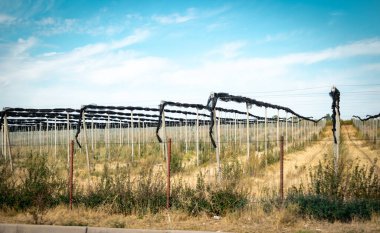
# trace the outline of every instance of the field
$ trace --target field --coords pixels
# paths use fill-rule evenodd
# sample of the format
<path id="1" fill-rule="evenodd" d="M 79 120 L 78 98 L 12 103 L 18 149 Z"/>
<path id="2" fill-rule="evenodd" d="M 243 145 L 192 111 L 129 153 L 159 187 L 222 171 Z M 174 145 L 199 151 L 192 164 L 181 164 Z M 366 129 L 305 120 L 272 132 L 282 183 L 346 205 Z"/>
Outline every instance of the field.
<path id="1" fill-rule="evenodd" d="M 61 128 L 43 128 L 37 129 L 20 128 L 10 133 L 11 149 L 3 142 L 1 193 L 2 203 L 0 222 L 9 223 L 36 223 L 43 224 L 100 226 L 124 228 L 181 229 L 247 232 L 380 232 L 380 209 L 379 162 L 380 146 L 377 140 L 370 140 L 380 132 L 364 131 L 350 122 L 342 124 L 338 178 L 331 180 L 331 175 L 335 173 L 333 163 L 333 137 L 330 123 L 325 121 L 315 124 L 302 121 L 293 122 L 293 118 L 284 122 L 272 121 L 266 125 L 253 122 L 248 126 L 232 122 L 216 125 L 220 134 L 216 136 L 217 150 L 209 142 L 208 134 L 209 124 L 198 127 L 191 125 L 166 125 L 165 138 L 172 138 L 171 151 L 171 210 L 166 210 L 167 146 L 155 141 L 155 127 L 133 128 L 115 122 L 102 129 L 90 126 L 78 136 L 83 148 L 74 147 L 74 178 L 73 209 L 69 210 L 68 181 L 70 149 L 67 142 L 72 139 L 76 130 Z M 284 135 L 284 201 L 279 197 L 280 181 L 280 146 L 279 135 Z M 336 209 L 323 208 L 323 203 L 337 205 Z"/>

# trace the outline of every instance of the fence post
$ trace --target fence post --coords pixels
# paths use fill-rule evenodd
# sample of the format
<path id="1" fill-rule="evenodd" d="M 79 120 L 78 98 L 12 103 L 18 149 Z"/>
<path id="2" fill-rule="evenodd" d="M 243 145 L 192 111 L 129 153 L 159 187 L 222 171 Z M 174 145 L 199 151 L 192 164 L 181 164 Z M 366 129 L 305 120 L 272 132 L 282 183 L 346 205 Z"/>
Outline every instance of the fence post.
<path id="1" fill-rule="evenodd" d="M 162 142 L 162 150 L 164 158 L 165 159 L 167 160 L 168 159 L 167 157 L 167 153 L 164 152 L 168 152 L 164 149 L 166 149 L 165 143 L 167 139 L 166 136 L 167 136 L 166 133 L 166 126 L 165 111 L 163 111 L 162 114 L 162 138 L 164 142 L 163 144 Z"/>
<path id="2" fill-rule="evenodd" d="M 2 154 L 4 157 L 5 160 L 6 158 L 6 151 L 5 153 L 6 149 L 6 147 L 5 140 L 6 142 L 5 133 L 5 124 L 4 125 L 1 129 L 2 133 L 1 131 L 2 135 Z M 4 121 L 5 122 L 5 118 Z"/>
<path id="3" fill-rule="evenodd" d="M 283 134 L 280 138 L 280 194 L 281 202 L 283 202 L 284 198 L 284 192 L 283 181 L 284 169 L 283 165 L 284 159 L 284 138 Z"/>
<path id="4" fill-rule="evenodd" d="M 10 161 L 10 168 L 12 172 L 13 170 L 13 164 L 11 151 L 11 147 L 9 131 L 9 127 L 6 113 L 4 116 L 4 127 L 5 135 L 4 137 L 6 138 L 5 143 L 6 147 L 5 152 L 5 156 L 8 152 L 8 156 Z"/>
<path id="5" fill-rule="evenodd" d="M 87 113 L 83 112 L 82 121 L 83 129 L 84 133 L 85 149 L 86 155 L 87 169 L 90 176 L 91 173 L 90 165 L 89 154 L 88 145 L 87 130 L 86 119 L 85 114 Z"/>
<path id="6" fill-rule="evenodd" d="M 39 125 L 39 156 L 42 156 L 42 122 L 40 122 Z"/>
<path id="7" fill-rule="evenodd" d="M 170 171 L 171 153 L 171 138 L 169 138 L 167 144 L 168 144 L 167 147 L 168 147 L 167 150 L 167 181 L 166 198 L 166 207 L 169 211 L 170 207 Z"/>
<path id="8" fill-rule="evenodd" d="M 331 96 L 332 100 L 332 108 L 333 114 L 332 112 L 333 124 L 333 130 L 332 128 L 334 139 L 334 164 L 335 174 L 337 175 L 338 170 L 339 154 L 340 134 L 340 112 L 339 108 L 340 102 L 340 93 L 338 89 L 334 86 L 333 85 L 331 92 L 328 94 Z"/>
<path id="9" fill-rule="evenodd" d="M 137 127 L 138 139 L 138 154 L 140 158 L 141 156 L 141 127 L 140 116 L 138 116 L 138 123 Z"/>
<path id="10" fill-rule="evenodd" d="M 91 122 L 91 149 L 93 154 L 93 158 L 95 158 L 94 143 L 94 117 L 92 117 Z"/>
<path id="11" fill-rule="evenodd" d="M 66 130 L 67 138 L 67 167 L 69 167 L 70 159 L 70 115 L 67 111 L 67 126 Z"/>
<path id="12" fill-rule="evenodd" d="M 220 139 L 218 135 L 219 135 L 219 130 L 218 126 L 220 123 L 220 115 L 218 119 L 217 115 L 216 117 L 217 111 L 214 110 L 214 117 L 215 127 L 216 143 L 217 147 L 214 149 L 216 149 L 216 153 L 217 169 L 217 180 L 219 184 L 221 180 L 221 174 L 220 157 Z"/>
<path id="13" fill-rule="evenodd" d="M 130 129 L 131 133 L 131 158 L 133 163 L 134 161 L 134 125 L 133 110 L 131 110 L 130 115 L 131 121 L 131 125 Z"/>
<path id="14" fill-rule="evenodd" d="M 256 154 L 255 152 L 256 157 L 258 156 L 259 148 L 259 118 L 256 118 L 256 139 L 255 137 L 256 143 Z"/>
<path id="15" fill-rule="evenodd" d="M 286 111 L 285 122 L 285 149 L 287 152 L 288 148 L 288 114 Z"/>
<path id="16" fill-rule="evenodd" d="M 237 121 L 236 114 L 235 112 L 234 121 L 234 148 L 236 151 L 237 137 Z"/>
<path id="17" fill-rule="evenodd" d="M 265 106 L 265 118 L 264 129 L 265 127 L 264 134 L 264 149 L 265 163 L 265 167 L 267 167 L 267 109 Z"/>
<path id="18" fill-rule="evenodd" d="M 72 201 L 73 191 L 73 162 L 74 146 L 74 140 L 71 140 L 70 147 L 70 166 L 69 183 L 69 194 L 70 206 L 70 210 L 72 210 L 72 205 L 73 199 Z"/>
<path id="19" fill-rule="evenodd" d="M 185 130 L 184 128 L 185 132 L 185 154 L 189 153 L 188 152 L 188 128 L 187 124 L 188 126 L 187 118 L 187 114 L 185 114 Z"/>
<path id="20" fill-rule="evenodd" d="M 246 134 L 247 146 L 247 159 L 249 159 L 250 155 L 250 139 L 249 130 L 250 126 L 249 121 L 249 110 L 251 107 L 251 105 L 247 103 L 246 104 L 246 118 L 247 116 L 246 123 L 246 127 L 247 125 L 246 129 L 247 133 L 246 131 L 247 136 Z"/>
<path id="21" fill-rule="evenodd" d="M 57 118 L 55 118 L 54 123 L 54 158 L 56 162 L 57 159 Z"/>
<path id="22" fill-rule="evenodd" d="M 197 115 L 196 124 L 196 150 L 197 162 L 197 166 L 199 166 L 199 117 L 198 110 L 197 108 L 196 117 Z"/>
<path id="23" fill-rule="evenodd" d="M 111 128 L 110 118 L 109 114 L 107 114 L 107 118 L 106 131 L 106 139 L 107 137 L 106 146 L 107 160 L 111 159 L 110 158 L 110 126 Z"/>

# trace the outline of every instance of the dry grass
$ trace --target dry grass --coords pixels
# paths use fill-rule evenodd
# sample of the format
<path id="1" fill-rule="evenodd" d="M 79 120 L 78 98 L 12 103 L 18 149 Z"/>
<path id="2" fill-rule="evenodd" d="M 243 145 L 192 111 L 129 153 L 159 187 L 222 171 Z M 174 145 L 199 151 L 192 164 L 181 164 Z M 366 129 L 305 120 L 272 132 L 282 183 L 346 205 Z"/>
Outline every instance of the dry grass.
<path id="1" fill-rule="evenodd" d="M 323 221 L 318 221 L 311 219 L 303 219 L 298 217 L 295 212 L 296 207 L 284 209 L 270 213 L 266 213 L 260 208 L 253 208 L 231 214 L 219 220 L 215 220 L 212 216 L 203 215 L 196 217 L 190 217 L 185 213 L 176 211 L 170 212 L 165 211 L 154 215 L 150 214 L 143 217 L 133 215 L 129 216 L 110 214 L 106 207 L 96 210 L 82 208 L 84 207 L 75 208 L 71 211 L 65 206 L 59 206 L 50 210 L 43 217 L 42 224 L 57 225 L 67 225 L 105 227 L 139 229 L 191 230 L 225 231 L 230 232 L 328 232 L 380 232 L 380 216 L 373 216 L 371 220 L 366 222 L 356 221 L 349 223 L 330 223 Z M 34 219 L 30 215 L 7 210 L 0 213 L 0 222 L 13 223 L 32 223 Z"/>
<path id="2" fill-rule="evenodd" d="M 211 217 L 204 214 L 196 217 L 191 217 L 185 213 L 176 211 L 170 212 L 161 212 L 157 214 L 148 214 L 143 217 L 132 215 L 127 216 L 115 214 L 110 214 L 110 207 L 104 206 L 98 209 L 87 209 L 83 207 L 76 208 L 71 211 L 65 206 L 61 206 L 48 210 L 42 220 L 42 224 L 99 226 L 106 227 L 165 229 L 202 230 L 239 232 L 347 232 L 380 232 L 380 216 L 373 216 L 371 221 L 362 222 L 355 220 L 351 223 L 331 223 L 309 219 L 300 218 L 296 213 L 296 206 L 269 213 L 264 212 L 262 208 L 253 206 L 248 209 L 229 214 L 220 220 L 215 220 Z M 332 146 L 331 128 L 326 126 L 322 139 L 331 141 L 330 143 L 318 142 L 302 150 L 293 152 L 285 155 L 285 189 L 306 180 L 309 167 L 317 164 Z M 279 181 L 279 163 L 274 163 L 253 177 L 245 175 L 240 184 L 250 188 L 253 197 L 260 197 L 278 191 Z M 177 181 L 181 179 L 191 185 L 195 185 L 196 174 L 201 170 L 205 177 L 207 182 L 212 182 L 215 178 L 215 162 L 203 164 L 200 169 L 192 167 L 182 173 L 174 175 L 173 180 Z M 33 223 L 33 217 L 26 213 L 18 213 L 12 210 L 2 210 L 0 214 L 0 222 L 7 223 Z M 86 161 L 82 155 L 78 161 L 77 180 L 78 184 L 85 185 L 87 171 L 83 165 Z M 157 171 L 166 171 L 165 164 L 160 163 L 155 159 L 140 161 L 143 168 L 154 166 Z M 98 160 L 94 170 L 99 174 L 103 168 L 103 163 L 107 162 L 113 171 L 118 161 L 111 159 L 111 161 L 105 160 Z M 349 154 L 358 155 L 360 160 L 367 164 L 366 158 L 361 155 L 354 146 L 347 144 Z M 373 151 L 366 147 L 361 148 L 373 158 L 379 155 L 379 151 Z M 350 133 L 351 137 L 355 138 L 353 126 L 343 126 Z M 244 162 L 246 158 L 244 154 L 238 158 L 240 162 Z M 135 169 L 133 176 L 141 169 Z M 98 176 L 92 178 L 93 182 Z M 61 164 L 66 164 L 63 159 Z M 349 140 L 345 139 L 346 145 Z"/>
<path id="3" fill-rule="evenodd" d="M 349 153 L 348 154 L 350 155 L 351 159 L 356 159 L 360 161 L 362 163 L 368 165 L 376 164 L 377 167 L 380 167 L 380 148 L 374 146 L 373 142 L 369 141 L 359 140 L 357 139 L 361 139 L 357 136 L 357 130 L 351 125 L 343 125 L 342 128 L 342 136 L 345 141 L 345 144 Z"/>

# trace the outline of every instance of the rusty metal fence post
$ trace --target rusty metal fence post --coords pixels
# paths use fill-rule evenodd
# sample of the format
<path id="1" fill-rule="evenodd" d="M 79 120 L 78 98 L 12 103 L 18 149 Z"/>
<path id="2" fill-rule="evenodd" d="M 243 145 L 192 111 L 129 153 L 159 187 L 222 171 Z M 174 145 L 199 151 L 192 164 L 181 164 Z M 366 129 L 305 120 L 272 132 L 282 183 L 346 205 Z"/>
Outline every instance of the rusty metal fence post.
<path id="1" fill-rule="evenodd" d="M 167 190 L 166 195 L 166 208 L 169 209 L 170 209 L 170 172 L 171 154 L 171 138 L 169 138 L 167 144 Z"/>
<path id="2" fill-rule="evenodd" d="M 69 183 L 69 196 L 70 206 L 70 210 L 72 210 L 72 205 L 73 199 L 72 201 L 73 193 L 73 163 L 74 145 L 74 140 L 71 140 L 70 147 L 70 166 Z"/>
<path id="3" fill-rule="evenodd" d="M 284 199 L 284 196 L 283 177 L 284 169 L 283 165 L 284 159 L 284 138 L 282 135 L 280 138 L 280 198 L 282 203 Z"/>

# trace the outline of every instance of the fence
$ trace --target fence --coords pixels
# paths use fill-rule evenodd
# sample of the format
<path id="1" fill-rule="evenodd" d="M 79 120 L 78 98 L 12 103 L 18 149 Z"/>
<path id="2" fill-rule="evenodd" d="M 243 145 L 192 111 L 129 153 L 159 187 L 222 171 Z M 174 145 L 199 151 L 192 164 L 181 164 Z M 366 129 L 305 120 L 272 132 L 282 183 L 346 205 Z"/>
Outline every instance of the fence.
<path id="1" fill-rule="evenodd" d="M 69 145 L 71 140 L 76 139 L 79 147 L 76 153 L 76 159 L 79 167 L 87 169 L 90 176 L 96 169 L 95 164 L 99 161 L 109 161 L 116 160 L 122 163 L 139 163 L 139 159 L 154 155 L 157 164 L 166 160 L 166 139 L 171 138 L 173 142 L 172 153 L 182 158 L 183 166 L 201 166 L 206 163 L 217 163 L 216 171 L 220 171 L 221 160 L 232 155 L 237 157 L 246 153 L 248 158 L 253 154 L 267 164 L 271 154 L 279 154 L 278 146 L 280 135 L 284 135 L 284 143 L 286 151 L 301 147 L 306 143 L 319 138 L 319 134 L 326 124 L 325 119 L 315 120 L 301 116 L 288 108 L 244 98 L 261 107 L 277 109 L 277 115 L 273 117 L 252 115 L 249 109 L 245 112 L 234 109 L 221 108 L 221 107 L 163 101 L 159 108 L 86 105 L 79 109 L 36 109 L 6 108 L 2 113 L 1 151 L 4 158 L 13 166 L 12 156 L 22 157 L 25 152 L 47 156 L 58 161 L 65 161 L 68 168 L 70 151 Z M 226 96 L 221 96 L 221 100 L 226 100 Z M 218 153 L 214 161 L 214 153 Z"/>
<path id="2" fill-rule="evenodd" d="M 367 117 L 363 119 L 363 118 L 357 116 L 353 116 L 353 123 L 360 133 L 360 135 L 363 139 L 371 141 L 375 144 L 378 145 L 379 125 L 380 118 L 380 114 L 379 114 L 371 116 L 367 115 Z"/>

